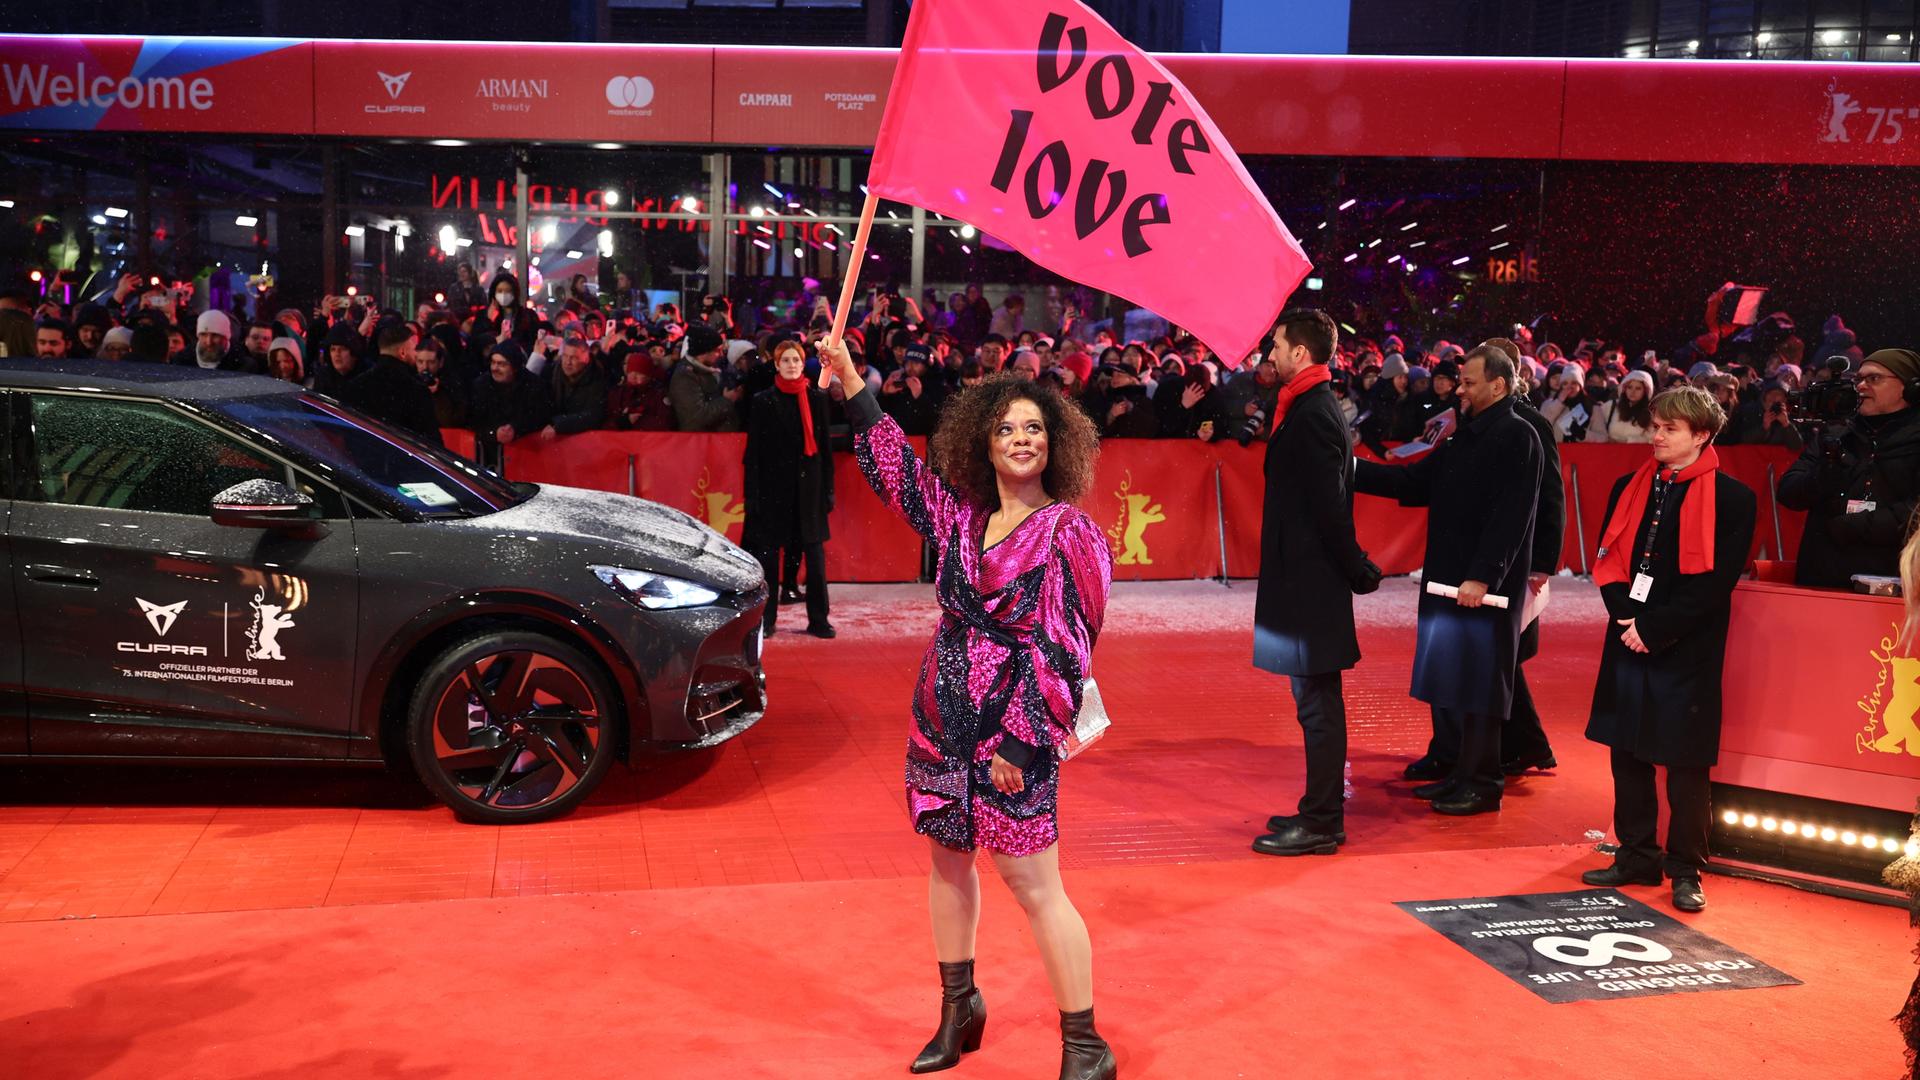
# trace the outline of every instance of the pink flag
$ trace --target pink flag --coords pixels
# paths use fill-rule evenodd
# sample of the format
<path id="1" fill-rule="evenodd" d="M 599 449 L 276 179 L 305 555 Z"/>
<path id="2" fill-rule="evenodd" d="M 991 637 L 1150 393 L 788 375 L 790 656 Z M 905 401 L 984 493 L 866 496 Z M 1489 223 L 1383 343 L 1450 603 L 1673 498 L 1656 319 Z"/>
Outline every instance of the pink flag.
<path id="1" fill-rule="evenodd" d="M 1075 281 L 1121 295 L 1192 331 L 1216 352 L 1237 361 L 1252 353 L 1311 264 L 1213 123 L 1178 80 L 1076 0 L 918 0 L 912 13 L 874 154 L 869 184 L 872 193 L 955 217 L 1000 238 L 1035 262 Z"/>

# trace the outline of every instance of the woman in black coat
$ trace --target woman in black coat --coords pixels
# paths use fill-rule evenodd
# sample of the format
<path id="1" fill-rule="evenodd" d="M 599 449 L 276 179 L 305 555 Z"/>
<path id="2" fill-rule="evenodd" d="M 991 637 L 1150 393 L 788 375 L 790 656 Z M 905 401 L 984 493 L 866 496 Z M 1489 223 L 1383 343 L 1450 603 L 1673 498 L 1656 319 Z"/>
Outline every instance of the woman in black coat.
<path id="1" fill-rule="evenodd" d="M 1616 834 L 1621 847 L 1613 866 L 1582 875 L 1589 885 L 1660 884 L 1663 871 L 1673 879 L 1675 906 L 1691 912 L 1705 907 L 1698 879 L 1707 855 L 1709 770 L 1718 760 L 1723 667 L 1732 592 L 1748 561 L 1757 501 L 1752 490 L 1718 470 L 1710 440 L 1726 419 L 1708 394 L 1690 386 L 1664 392 L 1654 402 L 1653 462 L 1616 483 L 1611 494 L 1595 576 L 1610 617 L 1586 737 L 1612 748 Z M 1666 767 L 1670 820 L 1664 866 L 1656 836 L 1655 765 Z"/>
<path id="2" fill-rule="evenodd" d="M 828 396 L 805 379 L 805 355 L 800 345 L 790 341 L 775 347 L 775 386 L 751 399 L 745 455 L 745 519 L 741 545 L 758 557 L 770 583 L 779 581 L 781 551 L 800 551 L 805 561 L 808 632 L 823 639 L 836 636 L 830 623 L 824 542 L 830 538 L 828 519 L 835 503 Z M 764 613 L 764 634 L 773 635 L 779 604 L 769 602 Z"/>

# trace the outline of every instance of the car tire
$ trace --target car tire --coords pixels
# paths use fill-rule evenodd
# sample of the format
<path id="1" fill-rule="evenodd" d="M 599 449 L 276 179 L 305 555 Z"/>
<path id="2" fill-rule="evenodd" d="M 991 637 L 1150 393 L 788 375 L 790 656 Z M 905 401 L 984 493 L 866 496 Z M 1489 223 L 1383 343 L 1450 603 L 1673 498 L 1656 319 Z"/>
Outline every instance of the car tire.
<path id="1" fill-rule="evenodd" d="M 590 795 L 608 771 L 617 751 L 614 729 L 620 714 L 613 689 L 602 671 L 575 647 L 540 633 L 510 629 L 477 634 L 446 649 L 426 667 L 408 705 L 407 744 L 415 768 L 424 785 L 465 820 L 492 825 L 540 822 L 567 813 Z"/>

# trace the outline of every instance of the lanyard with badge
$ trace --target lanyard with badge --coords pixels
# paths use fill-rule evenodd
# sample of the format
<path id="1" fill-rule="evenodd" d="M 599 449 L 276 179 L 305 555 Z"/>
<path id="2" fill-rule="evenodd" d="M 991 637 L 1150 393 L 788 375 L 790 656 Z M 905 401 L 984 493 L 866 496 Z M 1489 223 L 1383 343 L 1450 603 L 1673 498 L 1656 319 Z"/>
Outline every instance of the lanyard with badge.
<path id="1" fill-rule="evenodd" d="M 1644 603 L 1650 594 L 1653 583 L 1651 571 L 1655 553 L 1655 546 L 1669 490 L 1675 481 L 1666 478 L 1673 473 L 1656 469 L 1652 487 L 1650 519 L 1647 528 L 1645 545 L 1642 549 L 1629 595 L 1633 601 Z"/>

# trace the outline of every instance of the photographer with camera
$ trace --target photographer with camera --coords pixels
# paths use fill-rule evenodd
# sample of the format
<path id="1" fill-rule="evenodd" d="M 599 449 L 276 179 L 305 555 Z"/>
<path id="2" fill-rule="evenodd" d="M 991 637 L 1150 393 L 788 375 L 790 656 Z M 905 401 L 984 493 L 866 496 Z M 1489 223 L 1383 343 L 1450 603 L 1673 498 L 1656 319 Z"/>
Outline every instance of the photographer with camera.
<path id="1" fill-rule="evenodd" d="M 1807 441 L 1801 456 L 1780 480 L 1778 494 L 1781 506 L 1809 511 L 1796 568 L 1796 585 L 1846 589 L 1855 574 L 1892 576 L 1898 573 L 1898 556 L 1920 496 L 1920 409 L 1920 353 L 1905 349 L 1883 349 L 1865 358 L 1853 380 L 1853 392 L 1827 378 L 1793 397 L 1795 419 Z"/>

